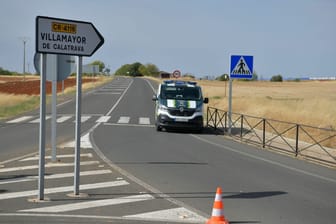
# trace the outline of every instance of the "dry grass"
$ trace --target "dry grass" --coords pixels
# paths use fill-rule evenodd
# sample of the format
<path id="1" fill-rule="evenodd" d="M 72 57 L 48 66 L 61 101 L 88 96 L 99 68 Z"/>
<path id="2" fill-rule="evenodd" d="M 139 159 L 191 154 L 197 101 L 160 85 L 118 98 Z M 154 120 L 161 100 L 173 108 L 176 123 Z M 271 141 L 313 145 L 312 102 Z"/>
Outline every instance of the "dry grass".
<path id="1" fill-rule="evenodd" d="M 14 106 L 14 105 L 22 103 L 33 98 L 33 96 L 26 95 L 22 95 L 6 94 L 0 93 L 0 107 L 8 106 L 9 107 Z"/>
<path id="2" fill-rule="evenodd" d="M 39 104 L 39 96 L 21 95 L 8 94 L 0 93 L 0 120 L 8 118 L 22 113 L 28 111 L 38 108 Z M 97 77 L 95 82 L 85 83 L 82 84 L 82 91 L 86 91 L 101 85 L 113 79 L 112 77 Z M 74 94 L 76 90 L 76 86 L 65 89 L 64 94 L 65 96 Z M 22 79 L 22 77 L 17 77 L 18 79 Z M 59 93 L 58 95 L 63 95 L 63 93 Z M 51 100 L 47 99 L 47 103 Z M 36 78 L 35 76 L 31 78 Z"/>
<path id="3" fill-rule="evenodd" d="M 263 82 L 247 82 L 235 81 L 233 84 L 233 100 L 232 102 L 233 112 L 268 118 L 319 127 L 336 129 L 336 81 L 324 82 L 320 82 L 316 81 L 312 82 L 285 82 L 281 83 Z M 201 81 L 200 84 L 204 90 L 204 95 L 210 98 L 209 106 L 215 107 L 224 110 L 228 110 L 228 85 L 225 97 L 225 82 L 211 81 Z"/>

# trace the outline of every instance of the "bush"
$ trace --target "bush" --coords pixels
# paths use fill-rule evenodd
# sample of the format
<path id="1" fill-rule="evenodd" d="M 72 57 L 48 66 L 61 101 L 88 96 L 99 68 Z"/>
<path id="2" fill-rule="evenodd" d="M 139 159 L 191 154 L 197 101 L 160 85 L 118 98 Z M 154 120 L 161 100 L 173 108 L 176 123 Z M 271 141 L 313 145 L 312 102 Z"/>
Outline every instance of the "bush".
<path id="1" fill-rule="evenodd" d="M 272 82 L 282 82 L 283 81 L 283 77 L 279 74 L 279 75 L 272 76 L 270 80 Z"/>
<path id="2" fill-rule="evenodd" d="M 14 75 L 16 74 L 12 72 L 4 69 L 1 67 L 0 68 L 0 75 Z"/>

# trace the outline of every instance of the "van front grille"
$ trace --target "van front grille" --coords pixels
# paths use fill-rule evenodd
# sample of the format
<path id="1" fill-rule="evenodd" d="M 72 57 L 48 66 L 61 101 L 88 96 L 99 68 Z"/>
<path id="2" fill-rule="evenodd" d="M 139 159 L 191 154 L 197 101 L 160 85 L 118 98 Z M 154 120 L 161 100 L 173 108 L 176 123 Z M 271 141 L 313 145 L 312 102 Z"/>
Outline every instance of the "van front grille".
<path id="1" fill-rule="evenodd" d="M 194 110 L 186 109 L 185 108 L 182 112 L 178 109 L 168 109 L 169 114 L 173 116 L 183 116 L 187 117 L 188 116 L 192 116 L 194 114 Z"/>

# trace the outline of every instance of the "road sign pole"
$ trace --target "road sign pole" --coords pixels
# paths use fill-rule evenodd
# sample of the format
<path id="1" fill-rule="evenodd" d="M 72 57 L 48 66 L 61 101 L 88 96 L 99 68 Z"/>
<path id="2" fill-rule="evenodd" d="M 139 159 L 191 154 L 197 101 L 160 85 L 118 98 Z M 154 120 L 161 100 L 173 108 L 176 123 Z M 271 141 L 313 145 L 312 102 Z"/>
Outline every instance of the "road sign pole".
<path id="1" fill-rule="evenodd" d="M 229 82 L 229 89 L 228 106 L 228 124 L 229 122 L 228 127 L 228 133 L 230 136 L 232 132 L 231 128 L 232 130 L 232 80 L 230 77 Z"/>
<path id="2" fill-rule="evenodd" d="M 77 59 L 77 72 L 76 83 L 77 87 L 76 96 L 76 117 L 75 138 L 75 144 L 76 142 L 75 149 L 75 158 L 74 189 L 74 195 L 77 196 L 79 195 L 80 174 L 80 150 L 81 120 L 81 91 L 82 79 L 82 56 L 78 56 Z"/>
<path id="3" fill-rule="evenodd" d="M 57 109 L 56 107 L 57 103 L 57 77 L 54 76 L 52 82 L 52 109 L 51 128 L 51 136 L 52 154 L 52 162 L 56 162 L 57 158 L 56 140 L 57 132 L 57 121 L 56 123 Z M 55 74 L 57 75 L 57 70 Z"/>
<path id="4" fill-rule="evenodd" d="M 40 117 L 39 138 L 39 171 L 38 190 L 39 188 L 38 196 L 38 200 L 42 201 L 43 199 L 44 201 L 44 185 L 45 163 L 45 128 L 46 106 L 46 54 L 42 54 L 41 61 L 41 67 L 40 88 Z"/>

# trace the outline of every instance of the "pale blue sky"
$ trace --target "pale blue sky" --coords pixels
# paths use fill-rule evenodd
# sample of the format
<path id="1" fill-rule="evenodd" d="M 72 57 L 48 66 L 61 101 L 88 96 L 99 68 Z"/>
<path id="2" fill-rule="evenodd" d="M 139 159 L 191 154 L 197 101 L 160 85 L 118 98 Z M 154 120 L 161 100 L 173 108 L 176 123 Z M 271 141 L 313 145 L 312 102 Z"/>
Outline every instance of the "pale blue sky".
<path id="1" fill-rule="evenodd" d="M 324 76 L 336 76 L 336 0 L 330 0 L 56 0 L 1 0 L 0 24 L 1 28 L 0 41 L 0 66 L 8 70 L 22 72 L 23 68 L 23 44 L 19 37 L 28 37 L 27 50 L 27 62 L 30 72 L 34 72 L 33 63 L 33 56 L 35 52 L 35 16 L 46 16 L 92 22 L 105 38 L 105 44 L 93 56 L 84 58 L 85 63 L 95 60 L 102 60 L 113 72 L 122 65 L 138 61 L 142 63 L 154 63 L 162 70 L 171 72 L 178 68 L 183 73 L 191 73 L 199 77 L 207 75 L 216 76 L 229 72 L 230 54 L 237 54 L 254 55 L 254 68 L 258 75 L 264 78 L 279 74 L 289 77 Z"/>

